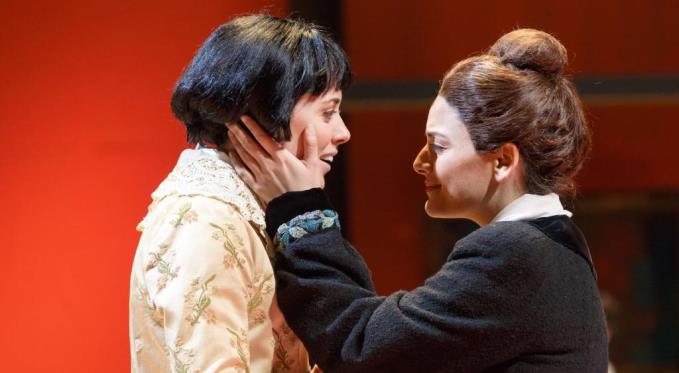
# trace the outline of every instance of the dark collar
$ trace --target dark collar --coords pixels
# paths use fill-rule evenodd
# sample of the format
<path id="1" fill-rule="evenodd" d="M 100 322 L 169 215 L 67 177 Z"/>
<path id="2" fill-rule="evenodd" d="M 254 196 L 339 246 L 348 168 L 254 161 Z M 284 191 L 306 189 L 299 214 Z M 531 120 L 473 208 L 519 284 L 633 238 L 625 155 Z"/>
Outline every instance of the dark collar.
<path id="1" fill-rule="evenodd" d="M 586 261 L 590 268 L 596 280 L 597 276 L 585 238 L 579 228 L 574 224 L 570 218 L 564 215 L 558 215 L 554 216 L 525 221 L 538 229 L 551 239 L 577 254 Z"/>

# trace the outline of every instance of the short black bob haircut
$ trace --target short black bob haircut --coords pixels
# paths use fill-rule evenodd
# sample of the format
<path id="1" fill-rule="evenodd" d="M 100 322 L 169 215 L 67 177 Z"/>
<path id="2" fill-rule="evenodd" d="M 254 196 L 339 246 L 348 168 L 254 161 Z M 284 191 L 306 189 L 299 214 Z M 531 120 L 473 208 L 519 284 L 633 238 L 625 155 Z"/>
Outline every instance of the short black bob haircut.
<path id="1" fill-rule="evenodd" d="M 252 116 L 271 136 L 280 141 L 290 139 L 290 117 L 295 104 L 304 94 L 319 95 L 333 88 L 344 90 L 351 83 L 351 69 L 344 51 L 322 30 L 316 26 L 302 21 L 278 18 L 270 15 L 251 15 L 236 18 L 216 29 L 206 40 L 183 75 L 178 81 L 174 90 L 171 103 L 173 114 L 186 126 L 189 143 L 211 144 L 220 147 L 227 143 L 227 131 L 225 123 L 237 122 L 243 113 Z"/>

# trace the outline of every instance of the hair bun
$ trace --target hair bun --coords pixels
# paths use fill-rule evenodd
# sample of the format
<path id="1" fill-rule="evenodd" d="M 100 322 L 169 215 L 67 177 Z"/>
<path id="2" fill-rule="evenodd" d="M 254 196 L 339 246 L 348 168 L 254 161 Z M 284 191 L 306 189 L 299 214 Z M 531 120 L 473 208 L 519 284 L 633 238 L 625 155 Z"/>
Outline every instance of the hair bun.
<path id="1" fill-rule="evenodd" d="M 499 58 L 503 64 L 509 64 L 519 69 L 532 70 L 553 77 L 558 76 L 567 64 L 567 53 L 565 47 L 553 36 L 545 32 L 532 29 L 518 29 L 502 36 L 490 49 L 488 54 Z"/>

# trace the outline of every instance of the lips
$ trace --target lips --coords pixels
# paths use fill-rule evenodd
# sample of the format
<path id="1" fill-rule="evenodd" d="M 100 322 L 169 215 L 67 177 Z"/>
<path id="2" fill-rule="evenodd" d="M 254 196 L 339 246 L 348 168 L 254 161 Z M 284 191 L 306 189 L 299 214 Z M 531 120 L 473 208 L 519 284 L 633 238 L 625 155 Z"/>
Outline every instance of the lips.
<path id="1" fill-rule="evenodd" d="M 324 162 L 330 167 L 332 167 L 332 159 L 329 160 L 325 159 L 320 159 Z"/>
<path id="2" fill-rule="evenodd" d="M 332 163 L 334 156 L 338 153 L 331 153 L 327 154 L 319 156 L 320 159 L 326 162 Z"/>
<path id="3" fill-rule="evenodd" d="M 337 153 L 333 153 L 331 154 L 322 155 L 318 158 L 325 164 L 327 168 L 325 171 L 325 173 L 329 172 L 330 171 L 332 167 L 332 163 L 336 154 Z"/>
<path id="4" fill-rule="evenodd" d="M 329 166 L 330 169 L 332 167 L 332 163 L 334 159 L 334 156 L 338 153 L 330 153 L 332 154 L 321 155 L 319 158 Z"/>

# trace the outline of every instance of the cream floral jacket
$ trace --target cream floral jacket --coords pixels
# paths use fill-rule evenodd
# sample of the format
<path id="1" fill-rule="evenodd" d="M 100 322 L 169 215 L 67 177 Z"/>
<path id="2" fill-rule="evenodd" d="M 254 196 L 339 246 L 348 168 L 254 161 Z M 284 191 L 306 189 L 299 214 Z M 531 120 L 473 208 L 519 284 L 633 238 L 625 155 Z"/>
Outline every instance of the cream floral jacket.
<path id="1" fill-rule="evenodd" d="M 146 216 L 137 228 L 142 233 L 133 264 L 130 288 L 130 336 L 132 372 L 305 372 L 309 371 L 307 351 L 286 324 L 275 298 L 275 283 L 270 257 L 271 244 L 264 230 L 264 214 L 253 194 L 234 172 L 225 154 L 211 149 L 184 150 L 175 168 L 152 195 L 153 201 Z"/>

